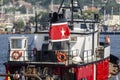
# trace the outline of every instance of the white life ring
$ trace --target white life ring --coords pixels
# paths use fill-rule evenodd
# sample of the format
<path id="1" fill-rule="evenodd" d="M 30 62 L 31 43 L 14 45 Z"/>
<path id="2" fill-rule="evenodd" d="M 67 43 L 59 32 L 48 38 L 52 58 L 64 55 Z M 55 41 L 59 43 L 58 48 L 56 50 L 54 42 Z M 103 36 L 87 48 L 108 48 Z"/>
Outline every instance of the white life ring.
<path id="1" fill-rule="evenodd" d="M 16 60 L 20 58 L 22 56 L 22 52 L 21 52 L 17 50 L 15 50 L 14 52 L 13 50 L 12 57 L 12 58 Z"/>

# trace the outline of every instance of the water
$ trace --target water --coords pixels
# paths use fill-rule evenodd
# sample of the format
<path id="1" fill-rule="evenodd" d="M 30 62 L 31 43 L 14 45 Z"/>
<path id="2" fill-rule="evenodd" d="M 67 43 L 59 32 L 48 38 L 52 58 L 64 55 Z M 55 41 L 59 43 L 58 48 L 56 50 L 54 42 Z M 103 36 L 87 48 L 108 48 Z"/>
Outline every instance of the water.
<path id="1" fill-rule="evenodd" d="M 7 58 L 8 56 L 7 57 L 8 53 L 8 38 L 11 36 L 22 36 L 24 35 L 14 34 L 15 35 L 11 34 L 3 34 L 1 35 L 0 36 L 0 73 L 5 73 L 5 69 L 3 63 L 6 62 L 7 62 Z M 120 35 L 110 35 L 111 45 L 111 54 L 115 54 L 114 55 L 119 57 L 120 59 Z M 29 45 L 30 43 L 31 45 L 33 38 L 33 34 L 27 34 L 23 36 L 27 36 L 28 38 Z M 120 80 L 120 77 L 118 76 L 111 79 L 112 80 Z M 106 35 L 102 35 L 100 36 L 102 41 L 103 39 L 104 41 L 104 36 Z M 4 77 L 0 77 L 0 80 L 4 80 Z"/>
<path id="2" fill-rule="evenodd" d="M 120 59 L 120 35 L 110 35 L 109 34 L 110 38 L 111 43 L 110 41 L 111 49 L 111 54 L 112 54 L 119 57 Z M 102 40 L 103 42 L 105 35 L 101 35 L 100 38 L 101 42 Z"/>
<path id="3" fill-rule="evenodd" d="M 118 57 L 119 59 L 120 57 L 120 35 L 109 35 L 110 37 L 110 39 L 111 51 L 110 50 L 111 54 L 112 54 Z M 120 72 L 118 75 L 110 79 L 111 80 L 120 80 Z M 101 41 L 104 40 L 104 39 L 106 35 L 101 35 L 100 38 Z"/>

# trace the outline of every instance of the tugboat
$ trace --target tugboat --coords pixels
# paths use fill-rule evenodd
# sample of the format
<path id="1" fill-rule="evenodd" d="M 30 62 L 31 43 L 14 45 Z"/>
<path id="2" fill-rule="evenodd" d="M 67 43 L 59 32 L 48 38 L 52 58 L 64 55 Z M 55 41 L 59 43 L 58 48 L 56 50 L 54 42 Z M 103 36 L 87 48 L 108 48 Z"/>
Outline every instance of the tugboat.
<path id="1" fill-rule="evenodd" d="M 117 74 L 119 69 L 118 62 L 117 64 L 118 59 L 114 56 L 110 54 L 110 40 L 109 36 L 106 36 L 104 42 L 101 42 L 99 38 L 99 22 L 98 15 L 96 14 L 94 15 L 94 19 L 90 20 L 86 19 L 80 19 L 79 16 L 77 18 L 74 18 L 74 14 L 77 15 L 75 12 L 78 11 L 82 11 L 80 10 L 82 9 L 78 10 L 80 4 L 75 2 L 73 1 L 75 0 L 71 0 L 71 6 L 66 8 L 70 8 L 69 10 L 62 6 L 64 1 L 65 0 L 63 0 L 58 11 L 50 14 L 50 25 L 49 29 L 37 32 L 34 34 L 34 38 L 33 42 L 34 46 L 28 45 L 28 37 L 22 36 L 15 36 L 9 37 L 9 52 L 8 61 L 4 64 L 6 68 L 6 76 L 5 80 L 107 80 L 113 75 Z M 67 11 L 71 16 L 66 15 Z"/>

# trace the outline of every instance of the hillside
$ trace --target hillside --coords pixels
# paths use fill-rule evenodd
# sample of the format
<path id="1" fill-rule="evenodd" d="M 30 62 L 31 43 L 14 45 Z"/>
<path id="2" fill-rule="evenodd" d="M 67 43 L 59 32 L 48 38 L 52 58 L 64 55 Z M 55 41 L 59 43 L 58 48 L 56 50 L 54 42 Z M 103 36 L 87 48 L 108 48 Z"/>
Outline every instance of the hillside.
<path id="1" fill-rule="evenodd" d="M 120 4 L 118 4 L 117 5 L 116 0 L 79 0 L 80 4 L 81 7 L 85 6 L 83 5 L 92 6 L 92 1 L 94 1 L 94 6 L 99 7 L 102 9 L 100 10 L 102 14 L 104 11 L 105 9 L 108 14 L 111 14 L 112 7 L 113 9 L 113 14 L 119 14 L 119 10 L 120 10 L 119 8 Z M 51 0 L 23 0 L 30 3 L 33 5 L 35 5 L 39 3 L 39 5 L 40 5 L 47 8 L 50 4 L 51 2 Z M 8 0 L 10 1 L 6 0 L 3 0 L 3 4 L 7 4 L 9 1 L 13 3 L 13 1 L 16 2 L 14 1 L 18 1 L 20 0 Z M 53 3 L 55 4 L 59 4 L 63 1 L 61 0 L 53 0 Z M 66 5 L 69 5 L 70 1 L 71 0 L 64 0 Z M 103 3 L 103 1 L 109 1 L 107 3 Z"/>
<path id="2" fill-rule="evenodd" d="M 108 14 L 111 14 L 112 7 L 113 9 L 113 14 L 119 14 L 119 8 L 120 4 L 118 4 L 117 5 L 116 0 L 79 0 L 81 7 L 85 6 L 83 5 L 92 6 L 92 2 L 94 1 L 94 6 L 98 7 L 102 7 L 100 11 L 101 11 L 102 14 L 104 12 L 104 8 Z M 33 4 L 35 2 L 41 2 L 41 5 L 47 7 L 48 7 L 49 3 L 50 5 L 51 0 L 27 0 L 25 1 L 29 2 Z M 60 4 L 62 1 L 63 0 L 53 0 L 54 4 Z M 70 1 L 71 0 L 64 0 L 65 2 L 65 4 L 69 5 Z M 104 3 L 104 1 L 107 1 L 107 3 Z M 76 0 L 76 1 L 77 1 L 78 0 Z M 103 8 L 103 6 L 104 6 L 104 7 Z"/>

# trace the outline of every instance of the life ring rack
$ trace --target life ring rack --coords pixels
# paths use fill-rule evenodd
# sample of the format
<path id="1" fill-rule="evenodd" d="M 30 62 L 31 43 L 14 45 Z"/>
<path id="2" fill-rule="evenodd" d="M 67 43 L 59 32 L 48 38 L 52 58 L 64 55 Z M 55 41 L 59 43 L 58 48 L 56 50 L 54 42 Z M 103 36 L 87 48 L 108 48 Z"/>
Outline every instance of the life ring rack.
<path id="1" fill-rule="evenodd" d="M 16 60 L 20 58 L 22 56 L 22 52 L 18 51 L 20 50 L 15 50 L 14 52 L 13 50 L 12 57 L 12 58 Z"/>
<path id="2" fill-rule="evenodd" d="M 58 62 L 62 62 L 66 61 L 67 58 L 65 53 L 59 52 L 58 50 L 57 54 L 57 58 Z"/>

